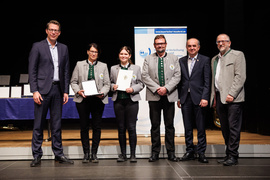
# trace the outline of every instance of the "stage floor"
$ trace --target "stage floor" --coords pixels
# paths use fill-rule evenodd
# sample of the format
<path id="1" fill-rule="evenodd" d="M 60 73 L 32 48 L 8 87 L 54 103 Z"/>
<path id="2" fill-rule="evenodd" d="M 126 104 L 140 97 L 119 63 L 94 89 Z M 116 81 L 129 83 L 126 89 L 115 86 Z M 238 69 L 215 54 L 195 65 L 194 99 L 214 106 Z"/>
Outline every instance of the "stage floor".
<path id="1" fill-rule="evenodd" d="M 32 137 L 32 131 L 28 130 L 29 131 L 0 131 L 0 160 L 28 160 L 32 159 L 31 141 Z M 242 132 L 239 151 L 241 157 L 270 157 L 270 137 L 252 133 Z M 101 140 L 98 152 L 98 158 L 117 158 L 120 153 L 120 149 L 118 139 L 118 133 L 116 129 L 103 129 L 101 135 Z M 82 147 L 80 139 L 80 130 L 63 130 L 62 134 L 64 150 L 64 154 L 73 159 L 81 159 L 83 155 Z M 224 157 L 225 147 L 223 138 L 220 130 L 206 130 L 207 144 L 207 148 L 205 153 L 207 157 Z M 139 134 L 137 140 L 136 155 L 139 158 L 149 158 L 151 155 L 151 136 L 146 137 Z M 54 155 L 51 148 L 51 142 L 46 142 L 45 140 L 48 136 L 48 132 L 44 130 L 44 140 L 42 148 L 43 150 L 43 159 L 54 159 Z M 175 152 L 178 157 L 181 157 L 186 151 L 185 141 L 184 137 L 175 137 Z M 167 153 L 164 141 L 164 136 L 161 137 L 162 145 L 160 154 L 160 158 L 167 158 Z M 197 144 L 197 131 L 194 129 L 194 144 Z M 129 146 L 127 146 L 127 152 L 129 155 Z M 90 139 L 91 137 L 91 131 L 90 133 Z"/>
<path id="2" fill-rule="evenodd" d="M 150 180 L 173 180 L 182 179 L 186 180 L 197 179 L 224 179 L 222 180 L 241 179 L 251 180 L 260 179 L 270 179 L 270 158 L 239 158 L 239 165 L 231 167 L 226 167 L 220 164 L 218 164 L 216 159 L 209 159 L 209 164 L 204 164 L 200 163 L 196 160 L 185 162 L 171 162 L 166 159 L 161 159 L 158 161 L 150 164 L 147 159 L 138 159 L 138 163 L 131 163 L 128 161 L 121 163 L 117 163 L 115 159 L 103 159 L 98 162 L 100 163 L 82 163 L 81 160 L 75 160 L 74 165 L 60 164 L 52 160 L 43 160 L 39 167 L 30 167 L 31 161 L 0 161 L 0 173 L 1 179 L 34 179 L 32 180 L 41 179 L 65 179 L 69 180 L 74 179 L 104 179 L 124 180 L 128 179 L 137 180 L 145 179 Z"/>
<path id="3" fill-rule="evenodd" d="M 0 131 L 0 147 L 31 147 L 32 131 Z M 266 136 L 253 133 L 241 132 L 241 138 L 240 143 L 243 144 L 262 144 L 260 145 L 270 144 L 270 136 Z M 62 132 L 63 146 L 81 146 L 80 135 L 80 130 L 63 130 Z M 116 129 L 106 129 L 102 131 L 101 135 L 101 139 L 100 145 L 103 146 L 119 145 L 118 138 L 118 133 Z M 224 141 L 220 130 L 206 130 L 207 144 L 210 145 L 223 145 Z M 138 135 L 137 142 L 138 145 L 151 145 L 151 136 L 146 137 L 142 135 Z M 185 141 L 184 137 L 175 137 L 175 145 L 184 145 Z M 197 143 L 197 132 L 198 131 L 194 130 L 194 142 Z M 43 146 L 51 146 L 51 142 L 46 142 L 44 141 Z M 48 133 L 45 129 L 44 134 L 44 140 L 48 137 Z M 162 144 L 164 144 L 164 137 L 161 136 Z M 90 130 L 90 139 L 92 134 Z"/>

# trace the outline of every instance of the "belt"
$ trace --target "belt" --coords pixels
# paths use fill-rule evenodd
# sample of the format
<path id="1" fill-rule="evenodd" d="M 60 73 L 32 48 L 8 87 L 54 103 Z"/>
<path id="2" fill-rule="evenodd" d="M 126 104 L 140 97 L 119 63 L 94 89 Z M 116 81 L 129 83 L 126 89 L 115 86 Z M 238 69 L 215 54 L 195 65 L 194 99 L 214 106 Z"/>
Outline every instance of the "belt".
<path id="1" fill-rule="evenodd" d="M 53 81 L 52 83 L 53 85 L 57 85 L 60 84 L 60 81 Z"/>

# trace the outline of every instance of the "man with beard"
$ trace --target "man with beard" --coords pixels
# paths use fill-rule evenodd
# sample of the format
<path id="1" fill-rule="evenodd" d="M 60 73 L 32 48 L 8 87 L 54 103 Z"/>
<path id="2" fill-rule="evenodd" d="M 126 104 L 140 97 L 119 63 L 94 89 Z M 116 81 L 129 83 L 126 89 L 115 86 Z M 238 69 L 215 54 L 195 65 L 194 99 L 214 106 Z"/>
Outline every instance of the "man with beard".
<path id="1" fill-rule="evenodd" d="M 230 48 L 231 44 L 230 37 L 226 34 L 220 34 L 217 38 L 216 43 L 220 53 L 212 58 L 212 72 L 213 76 L 212 81 L 212 87 L 211 98 L 212 106 L 216 108 L 221 124 L 221 128 L 223 136 L 225 141 L 226 149 L 226 157 L 218 162 L 226 166 L 230 166 L 238 164 L 238 158 L 239 154 L 238 150 L 240 141 L 240 136 L 242 120 L 243 103 L 245 99 L 244 85 L 246 78 L 246 65 L 244 53 L 240 51 L 234 50 Z"/>
<path id="2" fill-rule="evenodd" d="M 177 56 L 170 54 L 165 52 L 167 44 L 166 39 L 164 35 L 157 35 L 154 40 L 154 46 L 156 50 L 156 53 L 147 56 L 144 61 L 142 73 L 142 79 L 147 87 L 146 92 L 146 99 L 149 103 L 151 126 L 151 131 L 152 153 L 151 157 L 149 158 L 149 162 L 154 162 L 158 160 L 161 147 L 160 134 L 161 114 L 161 110 L 163 110 L 164 121 L 165 127 L 165 144 L 167 151 L 168 156 L 168 160 L 176 162 L 180 159 L 175 156 L 175 147 L 174 138 L 175 134 L 174 123 L 175 103 L 178 99 L 177 85 L 180 80 L 180 68 Z"/>

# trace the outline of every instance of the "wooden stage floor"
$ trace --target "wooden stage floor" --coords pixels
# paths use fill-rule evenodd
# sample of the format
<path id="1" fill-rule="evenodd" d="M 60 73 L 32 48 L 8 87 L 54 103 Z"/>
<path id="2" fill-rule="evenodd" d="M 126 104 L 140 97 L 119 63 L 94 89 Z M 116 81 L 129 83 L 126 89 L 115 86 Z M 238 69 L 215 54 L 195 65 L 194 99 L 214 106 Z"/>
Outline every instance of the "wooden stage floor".
<path id="1" fill-rule="evenodd" d="M 0 147 L 31 147 L 32 131 L 0 131 Z M 270 136 L 266 136 L 253 133 L 241 132 L 241 138 L 240 143 L 243 144 L 262 144 L 260 145 L 270 144 Z M 80 130 L 63 130 L 62 132 L 63 146 L 81 146 L 80 135 Z M 101 135 L 101 139 L 100 146 L 104 146 L 119 145 L 118 139 L 118 134 L 116 129 L 103 129 Z M 225 144 L 220 130 L 206 130 L 207 138 L 207 144 L 210 145 Z M 138 135 L 137 145 L 151 145 L 151 136 L 146 137 L 141 135 Z M 175 137 L 175 141 L 176 145 L 184 145 L 185 143 L 184 137 Z M 194 141 L 196 144 L 197 140 L 196 136 L 198 131 L 194 130 Z M 51 146 L 51 142 L 45 142 L 44 140 L 43 146 Z M 47 132 L 48 131 L 44 131 L 44 139 L 48 138 Z M 164 137 L 161 137 L 162 143 L 164 145 Z M 90 131 L 90 139 L 92 133 Z"/>

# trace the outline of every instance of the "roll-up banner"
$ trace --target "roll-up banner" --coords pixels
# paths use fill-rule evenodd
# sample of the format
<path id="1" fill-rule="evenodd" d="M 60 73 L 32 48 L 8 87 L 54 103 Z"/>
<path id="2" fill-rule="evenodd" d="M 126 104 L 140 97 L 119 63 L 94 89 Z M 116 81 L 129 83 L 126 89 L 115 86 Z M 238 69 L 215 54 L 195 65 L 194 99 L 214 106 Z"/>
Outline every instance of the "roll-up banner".
<path id="1" fill-rule="evenodd" d="M 176 55 L 179 59 L 187 54 L 186 50 L 187 32 L 187 26 L 176 26 L 164 27 L 134 27 L 135 49 L 135 64 L 142 67 L 145 57 L 155 52 L 154 45 L 153 46 L 155 36 L 160 34 L 164 35 L 167 41 L 167 45 L 166 52 Z M 149 116 L 149 106 L 147 101 L 145 101 L 145 88 L 140 93 L 142 99 L 139 103 L 139 109 L 137 125 L 137 134 L 142 135 L 149 136 L 150 134 L 151 124 Z M 175 119 L 174 117 L 175 135 L 178 136 L 184 136 L 184 129 L 181 111 L 177 106 L 175 102 Z M 161 134 L 163 135 L 165 134 L 165 130 L 163 118 L 163 111 L 160 117 L 162 117 L 161 122 Z"/>

